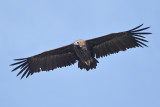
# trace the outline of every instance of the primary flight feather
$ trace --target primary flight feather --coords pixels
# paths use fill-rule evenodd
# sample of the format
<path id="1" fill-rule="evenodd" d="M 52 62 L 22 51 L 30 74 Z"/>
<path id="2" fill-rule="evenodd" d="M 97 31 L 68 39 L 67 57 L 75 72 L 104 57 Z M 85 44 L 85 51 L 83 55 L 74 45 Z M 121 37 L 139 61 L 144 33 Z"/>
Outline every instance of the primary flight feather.
<path id="1" fill-rule="evenodd" d="M 98 61 L 95 59 L 112 54 L 117 53 L 120 51 L 125 51 L 126 49 L 138 47 L 142 47 L 147 46 L 144 42 L 149 42 L 143 38 L 145 38 L 145 37 L 141 35 L 150 34 L 152 33 L 145 32 L 141 32 L 151 27 L 140 28 L 143 24 L 125 32 L 113 33 L 99 37 L 87 40 L 78 40 L 71 44 L 66 46 L 44 52 L 27 58 L 15 59 L 17 62 L 13 64 L 11 64 L 11 66 L 15 65 L 19 65 L 17 67 L 12 70 L 13 71 L 20 69 L 20 72 L 16 75 L 18 76 L 22 73 L 21 80 L 25 75 L 27 79 L 27 77 L 37 72 L 43 71 L 47 71 L 52 70 L 58 68 L 69 66 L 77 62 L 78 60 L 78 67 L 81 69 L 86 69 L 87 71 L 91 69 L 96 68 Z"/>

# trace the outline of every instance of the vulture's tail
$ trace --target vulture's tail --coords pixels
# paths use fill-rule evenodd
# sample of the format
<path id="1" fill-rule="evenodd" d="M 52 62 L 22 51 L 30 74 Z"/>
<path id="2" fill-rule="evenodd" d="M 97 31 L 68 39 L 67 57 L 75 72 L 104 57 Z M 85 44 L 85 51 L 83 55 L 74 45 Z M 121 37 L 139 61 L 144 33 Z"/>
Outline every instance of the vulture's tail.
<path id="1" fill-rule="evenodd" d="M 86 64 L 81 61 L 78 62 L 78 67 L 81 69 L 86 69 L 87 71 L 94 68 L 95 69 L 97 65 L 97 63 L 100 63 L 94 58 L 92 58 L 89 60 L 89 66 L 87 63 Z M 88 62 L 87 60 L 86 63 L 87 61 Z"/>

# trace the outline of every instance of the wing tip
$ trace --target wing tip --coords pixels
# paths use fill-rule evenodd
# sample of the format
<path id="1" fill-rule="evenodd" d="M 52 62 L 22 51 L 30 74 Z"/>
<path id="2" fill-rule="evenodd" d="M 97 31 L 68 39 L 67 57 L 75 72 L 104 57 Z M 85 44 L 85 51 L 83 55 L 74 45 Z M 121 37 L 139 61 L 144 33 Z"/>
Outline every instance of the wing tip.
<path id="1" fill-rule="evenodd" d="M 29 58 L 20 58 L 18 59 L 14 59 L 15 61 L 20 60 L 25 60 Z"/>
<path id="2" fill-rule="evenodd" d="M 140 24 L 140 25 L 128 31 L 132 31 L 137 29 L 144 25 L 145 24 Z"/>

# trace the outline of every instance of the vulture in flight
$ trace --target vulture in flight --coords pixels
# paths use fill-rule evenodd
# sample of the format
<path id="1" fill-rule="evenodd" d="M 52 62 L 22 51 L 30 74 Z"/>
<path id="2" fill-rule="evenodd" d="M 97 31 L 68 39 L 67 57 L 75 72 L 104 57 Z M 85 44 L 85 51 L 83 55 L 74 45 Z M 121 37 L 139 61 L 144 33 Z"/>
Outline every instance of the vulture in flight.
<path id="1" fill-rule="evenodd" d="M 143 38 L 146 38 L 142 35 L 148 34 L 152 34 L 147 32 L 141 32 L 151 27 L 140 28 L 143 24 L 140 25 L 130 30 L 122 32 L 117 33 L 113 33 L 99 37 L 87 40 L 78 40 L 71 44 L 55 49 L 47 51 L 41 53 L 27 58 L 15 59 L 18 62 L 11 64 L 11 66 L 16 65 L 18 66 L 11 71 L 14 71 L 20 68 L 20 72 L 16 75 L 18 76 L 22 73 L 21 80 L 25 75 L 27 79 L 27 77 L 35 73 L 42 71 L 47 71 L 55 69 L 72 65 L 78 62 L 78 68 L 82 69 L 86 69 L 87 71 L 94 68 L 95 69 L 97 65 L 97 63 L 99 63 L 96 58 L 107 56 L 111 54 L 117 53 L 120 51 L 124 51 L 130 48 L 142 47 L 147 46 L 144 42 L 149 42 Z"/>

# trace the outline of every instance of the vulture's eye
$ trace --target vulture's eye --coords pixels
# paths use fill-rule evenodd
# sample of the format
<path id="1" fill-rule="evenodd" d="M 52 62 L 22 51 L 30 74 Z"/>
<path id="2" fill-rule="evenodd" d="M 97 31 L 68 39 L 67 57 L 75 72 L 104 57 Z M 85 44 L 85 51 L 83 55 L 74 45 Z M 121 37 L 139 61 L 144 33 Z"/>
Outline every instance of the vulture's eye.
<path id="1" fill-rule="evenodd" d="M 78 41 L 73 44 L 77 45 L 80 45 L 80 42 Z"/>
<path id="2" fill-rule="evenodd" d="M 78 42 L 77 40 L 77 44 L 80 44 L 79 40 Z"/>

